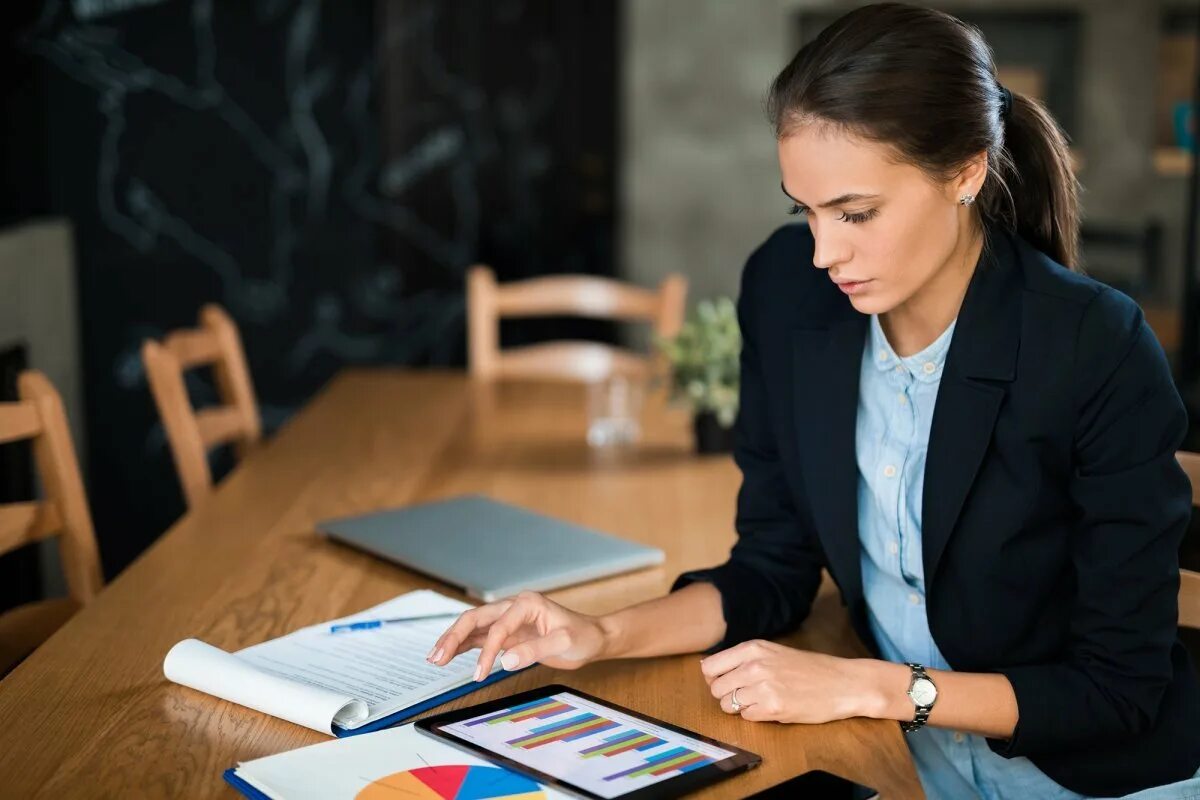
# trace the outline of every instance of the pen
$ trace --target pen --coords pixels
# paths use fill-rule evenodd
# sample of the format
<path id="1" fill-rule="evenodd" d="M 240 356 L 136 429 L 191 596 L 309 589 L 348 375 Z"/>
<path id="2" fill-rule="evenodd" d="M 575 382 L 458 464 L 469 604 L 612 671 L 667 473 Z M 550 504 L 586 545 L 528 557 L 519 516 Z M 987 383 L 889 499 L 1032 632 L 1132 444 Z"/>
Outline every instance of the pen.
<path id="1" fill-rule="evenodd" d="M 375 629 L 387 624 L 453 617 L 458 617 L 462 612 L 446 612 L 434 614 L 375 620 L 367 620 L 350 623 L 339 624 L 331 626 L 329 633 L 337 633 L 362 630 Z"/>

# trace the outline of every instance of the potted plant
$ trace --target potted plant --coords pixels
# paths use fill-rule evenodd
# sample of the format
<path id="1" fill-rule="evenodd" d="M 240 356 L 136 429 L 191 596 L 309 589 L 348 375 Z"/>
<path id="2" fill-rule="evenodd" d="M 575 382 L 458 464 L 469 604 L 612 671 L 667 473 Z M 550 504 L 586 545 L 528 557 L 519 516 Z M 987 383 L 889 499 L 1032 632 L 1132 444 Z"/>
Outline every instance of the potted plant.
<path id="1" fill-rule="evenodd" d="M 692 408 L 697 451 L 703 453 L 730 452 L 733 445 L 733 425 L 737 415 L 739 398 L 739 361 L 741 346 L 741 335 L 734 303 L 727 297 L 712 301 L 702 301 L 685 322 L 677 336 L 659 341 L 659 346 L 670 366 L 672 396 L 687 402 Z"/>

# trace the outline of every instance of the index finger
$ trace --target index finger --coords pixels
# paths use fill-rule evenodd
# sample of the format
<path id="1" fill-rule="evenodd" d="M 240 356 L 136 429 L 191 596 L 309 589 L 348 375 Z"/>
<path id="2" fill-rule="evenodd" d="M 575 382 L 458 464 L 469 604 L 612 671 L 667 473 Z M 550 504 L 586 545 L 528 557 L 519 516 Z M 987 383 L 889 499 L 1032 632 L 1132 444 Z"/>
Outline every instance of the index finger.
<path id="1" fill-rule="evenodd" d="M 749 641 L 738 644 L 707 657 L 700 662 L 702 672 L 709 684 L 716 678 L 738 667 L 753 656 L 755 649 L 755 642 Z"/>
<path id="2" fill-rule="evenodd" d="M 447 663 L 459 654 L 459 649 L 468 636 L 478 629 L 489 626 L 505 612 L 512 603 L 508 599 L 464 611 L 439 638 L 433 646 L 427 660 L 440 666 Z"/>

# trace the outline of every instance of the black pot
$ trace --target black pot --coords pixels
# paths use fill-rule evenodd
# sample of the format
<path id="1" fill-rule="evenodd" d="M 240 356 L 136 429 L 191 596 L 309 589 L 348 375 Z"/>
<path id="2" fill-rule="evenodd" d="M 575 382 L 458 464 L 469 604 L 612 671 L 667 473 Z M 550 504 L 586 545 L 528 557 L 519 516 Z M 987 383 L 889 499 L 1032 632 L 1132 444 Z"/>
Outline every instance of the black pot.
<path id="1" fill-rule="evenodd" d="M 733 427 L 726 428 L 721 425 L 716 415 L 711 412 L 702 412 L 694 415 L 693 421 L 696 447 L 697 452 L 702 454 L 725 453 L 732 452 L 734 441 Z"/>

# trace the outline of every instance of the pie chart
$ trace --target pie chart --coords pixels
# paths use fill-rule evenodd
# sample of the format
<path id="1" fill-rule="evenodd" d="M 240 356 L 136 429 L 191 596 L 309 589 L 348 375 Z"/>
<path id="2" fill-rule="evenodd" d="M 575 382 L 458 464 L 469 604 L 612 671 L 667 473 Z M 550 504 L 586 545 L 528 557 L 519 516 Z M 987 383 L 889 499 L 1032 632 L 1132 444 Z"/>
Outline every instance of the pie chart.
<path id="1" fill-rule="evenodd" d="M 545 795 L 538 783 L 519 774 L 497 767 L 457 765 L 423 767 L 395 773 L 375 780 L 357 794 L 356 800 L 545 800 Z"/>

